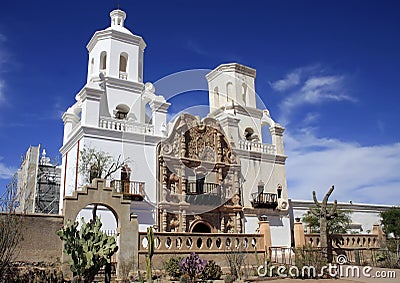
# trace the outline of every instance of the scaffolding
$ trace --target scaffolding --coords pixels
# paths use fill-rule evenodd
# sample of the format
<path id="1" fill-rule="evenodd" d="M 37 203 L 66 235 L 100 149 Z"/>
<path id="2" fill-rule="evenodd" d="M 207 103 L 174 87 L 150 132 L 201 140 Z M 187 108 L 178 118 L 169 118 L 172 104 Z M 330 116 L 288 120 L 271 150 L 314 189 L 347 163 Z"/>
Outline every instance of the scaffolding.
<path id="1" fill-rule="evenodd" d="M 46 151 L 43 149 L 41 156 L 39 156 L 41 145 L 36 146 L 30 146 L 27 152 L 15 177 L 15 181 L 10 183 L 15 183 L 12 187 L 8 188 L 3 196 L 0 205 L 8 201 L 8 203 L 11 196 L 15 199 L 15 211 L 22 213 L 32 213 L 55 214 L 59 214 L 59 206 L 61 170 L 55 161 L 51 162 L 50 158 L 46 156 Z"/>
<path id="2" fill-rule="evenodd" d="M 59 208 L 60 179 L 61 174 L 61 170 L 57 166 L 49 164 L 39 164 L 38 169 L 37 183 L 35 199 L 35 213 L 54 214 L 58 214 Z"/>

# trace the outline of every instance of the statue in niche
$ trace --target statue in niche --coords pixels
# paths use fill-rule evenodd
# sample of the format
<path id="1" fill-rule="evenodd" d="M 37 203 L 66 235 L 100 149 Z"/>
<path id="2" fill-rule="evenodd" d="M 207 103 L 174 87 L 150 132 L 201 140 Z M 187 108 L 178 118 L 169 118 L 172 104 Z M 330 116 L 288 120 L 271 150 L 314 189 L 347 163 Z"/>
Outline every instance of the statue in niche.
<path id="1" fill-rule="evenodd" d="M 170 188 L 171 193 L 176 193 L 174 194 L 178 193 L 177 188 L 178 190 L 177 184 L 179 181 L 179 176 L 177 174 L 173 173 L 169 176 L 169 180 Z"/>
<path id="2" fill-rule="evenodd" d="M 237 194 L 235 194 L 232 199 L 232 202 L 234 206 L 240 206 L 240 196 Z"/>
<path id="3" fill-rule="evenodd" d="M 226 232 L 229 233 L 234 233 L 234 220 L 230 217 L 227 222 L 226 227 Z"/>
<path id="4" fill-rule="evenodd" d="M 170 221 L 170 231 L 173 232 L 177 232 L 179 228 L 180 222 L 177 218 L 178 217 L 173 217 Z"/>

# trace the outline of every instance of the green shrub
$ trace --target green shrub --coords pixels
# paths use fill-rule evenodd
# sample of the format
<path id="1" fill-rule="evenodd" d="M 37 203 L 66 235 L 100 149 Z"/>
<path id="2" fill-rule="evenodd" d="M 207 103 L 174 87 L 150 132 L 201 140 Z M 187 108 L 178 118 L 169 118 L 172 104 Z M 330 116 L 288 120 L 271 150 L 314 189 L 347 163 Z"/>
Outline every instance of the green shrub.
<path id="1" fill-rule="evenodd" d="M 209 261 L 208 261 L 200 277 L 200 279 L 207 280 L 221 279 L 222 272 L 221 267 L 212 260 L 211 260 Z"/>
<path id="2" fill-rule="evenodd" d="M 173 257 L 168 258 L 164 264 L 164 268 L 166 272 L 167 272 L 169 276 L 175 279 L 179 279 L 183 274 L 179 266 L 179 264 L 182 260 L 182 257 L 175 256 L 171 256 Z"/>

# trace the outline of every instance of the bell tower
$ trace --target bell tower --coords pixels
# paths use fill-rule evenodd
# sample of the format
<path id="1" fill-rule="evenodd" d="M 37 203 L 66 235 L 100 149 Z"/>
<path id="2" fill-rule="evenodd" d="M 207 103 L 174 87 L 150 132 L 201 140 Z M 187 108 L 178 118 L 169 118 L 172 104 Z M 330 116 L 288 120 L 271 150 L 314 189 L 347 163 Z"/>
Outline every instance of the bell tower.
<path id="1" fill-rule="evenodd" d="M 142 37 L 135 35 L 123 26 L 127 15 L 124 11 L 117 9 L 110 12 L 111 23 L 109 27 L 103 30 L 96 32 L 87 45 L 89 55 L 87 82 L 98 80 L 100 72 L 105 77 L 113 78 L 128 81 L 142 83 L 143 79 L 143 56 L 146 45 Z"/>
<path id="2" fill-rule="evenodd" d="M 206 77 L 208 81 L 209 89 L 210 112 L 211 112 L 219 108 L 234 104 L 246 107 L 256 108 L 255 89 L 254 82 L 256 74 L 256 70 L 252 68 L 236 63 L 231 63 L 229 64 L 223 64 L 219 66 L 207 75 Z"/>

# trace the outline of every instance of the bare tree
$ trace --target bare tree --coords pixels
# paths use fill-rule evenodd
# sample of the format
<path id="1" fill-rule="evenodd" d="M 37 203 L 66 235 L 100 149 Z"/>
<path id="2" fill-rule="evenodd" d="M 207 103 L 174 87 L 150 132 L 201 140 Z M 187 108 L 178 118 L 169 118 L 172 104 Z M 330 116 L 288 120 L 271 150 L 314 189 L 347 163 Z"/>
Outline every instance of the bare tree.
<path id="1" fill-rule="evenodd" d="M 331 195 L 334 189 L 333 185 L 326 194 L 322 202 L 320 203 L 318 202 L 315 191 L 313 191 L 313 198 L 314 202 L 319 210 L 319 215 L 316 211 L 312 210 L 310 211 L 319 217 L 320 225 L 320 239 L 322 254 L 323 258 L 330 262 L 331 262 L 332 258 L 329 252 L 328 255 L 328 234 L 327 225 L 328 221 L 336 217 L 337 215 L 337 200 L 335 200 L 333 206 L 328 210 L 327 208 L 329 196 Z"/>
<path id="2" fill-rule="evenodd" d="M 17 176 L 16 173 L 9 184 L 8 184 L 5 192 L 0 199 L 0 282 L 3 282 L 3 276 L 5 276 L 10 268 L 16 252 L 18 246 L 22 239 L 22 235 L 21 231 L 22 227 L 22 220 L 21 215 L 16 214 L 16 208 L 18 205 Z"/>
<path id="3" fill-rule="evenodd" d="M 79 169 L 78 167 L 79 173 L 83 175 L 87 182 L 91 182 L 95 178 L 99 178 L 106 179 L 110 177 L 114 173 L 120 169 L 128 163 L 129 163 L 129 158 L 122 160 L 121 155 L 116 159 L 108 153 L 94 148 L 89 146 L 85 146 L 80 152 Z"/>

